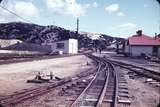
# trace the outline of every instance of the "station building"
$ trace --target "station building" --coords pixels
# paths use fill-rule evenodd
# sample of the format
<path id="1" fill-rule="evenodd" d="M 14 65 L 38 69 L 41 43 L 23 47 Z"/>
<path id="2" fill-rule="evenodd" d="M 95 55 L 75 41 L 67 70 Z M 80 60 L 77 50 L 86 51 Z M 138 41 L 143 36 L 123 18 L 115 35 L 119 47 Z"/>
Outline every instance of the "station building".
<path id="1" fill-rule="evenodd" d="M 54 42 L 56 41 L 52 42 L 42 43 L 43 47 L 44 45 L 49 47 L 52 53 L 61 52 L 59 53 L 72 54 L 77 54 L 78 52 L 78 40 L 76 39 L 70 39 L 66 40 L 58 41 Z"/>
<path id="2" fill-rule="evenodd" d="M 148 55 L 152 55 L 160 57 L 160 40 L 159 36 L 152 37 L 142 34 L 142 31 L 140 30 L 136 32 L 138 33 L 137 34 L 130 37 L 128 39 L 125 44 L 125 47 L 124 52 L 131 56 L 137 56 Z"/>

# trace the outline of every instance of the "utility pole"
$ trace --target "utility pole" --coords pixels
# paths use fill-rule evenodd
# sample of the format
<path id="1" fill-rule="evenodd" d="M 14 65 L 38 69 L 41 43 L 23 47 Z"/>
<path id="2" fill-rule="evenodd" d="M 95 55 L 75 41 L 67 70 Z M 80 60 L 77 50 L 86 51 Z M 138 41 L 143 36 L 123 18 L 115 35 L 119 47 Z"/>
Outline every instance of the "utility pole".
<path id="1" fill-rule="evenodd" d="M 79 31 L 79 18 L 77 18 L 77 35 Z"/>
<path id="2" fill-rule="evenodd" d="M 76 35 L 77 40 L 78 39 L 79 27 L 79 18 L 77 18 L 77 26 Z"/>

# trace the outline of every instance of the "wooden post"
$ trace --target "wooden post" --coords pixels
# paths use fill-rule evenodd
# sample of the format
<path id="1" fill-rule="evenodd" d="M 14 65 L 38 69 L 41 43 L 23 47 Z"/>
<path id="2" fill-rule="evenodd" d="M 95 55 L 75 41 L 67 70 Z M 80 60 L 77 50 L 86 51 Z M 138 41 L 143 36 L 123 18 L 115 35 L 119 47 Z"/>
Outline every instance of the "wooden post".
<path id="1" fill-rule="evenodd" d="M 53 74 L 54 73 L 50 72 L 50 80 L 54 79 L 53 78 Z"/>

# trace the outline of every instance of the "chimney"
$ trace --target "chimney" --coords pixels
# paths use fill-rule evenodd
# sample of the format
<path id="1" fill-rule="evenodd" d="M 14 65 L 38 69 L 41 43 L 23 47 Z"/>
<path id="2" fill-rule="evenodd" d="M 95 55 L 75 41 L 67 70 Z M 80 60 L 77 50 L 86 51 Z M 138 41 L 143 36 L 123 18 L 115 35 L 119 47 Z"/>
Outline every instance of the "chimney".
<path id="1" fill-rule="evenodd" d="M 142 36 L 142 30 L 139 30 L 136 32 L 138 36 Z"/>

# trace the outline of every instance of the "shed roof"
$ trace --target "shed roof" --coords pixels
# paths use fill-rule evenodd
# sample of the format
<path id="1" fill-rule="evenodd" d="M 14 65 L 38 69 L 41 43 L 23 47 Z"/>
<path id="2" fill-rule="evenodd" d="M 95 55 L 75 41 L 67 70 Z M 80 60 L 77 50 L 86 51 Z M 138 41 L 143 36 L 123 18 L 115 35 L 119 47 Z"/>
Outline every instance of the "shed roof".
<path id="1" fill-rule="evenodd" d="M 154 38 L 155 37 L 151 37 L 143 34 L 141 35 L 133 35 L 133 36 L 128 38 L 130 46 L 131 45 L 141 45 L 145 46 L 143 45 L 147 46 L 151 46 L 155 45 L 153 46 L 160 45 L 160 41 L 159 40 Z"/>
<path id="2" fill-rule="evenodd" d="M 155 38 L 160 42 L 160 37 Z"/>

